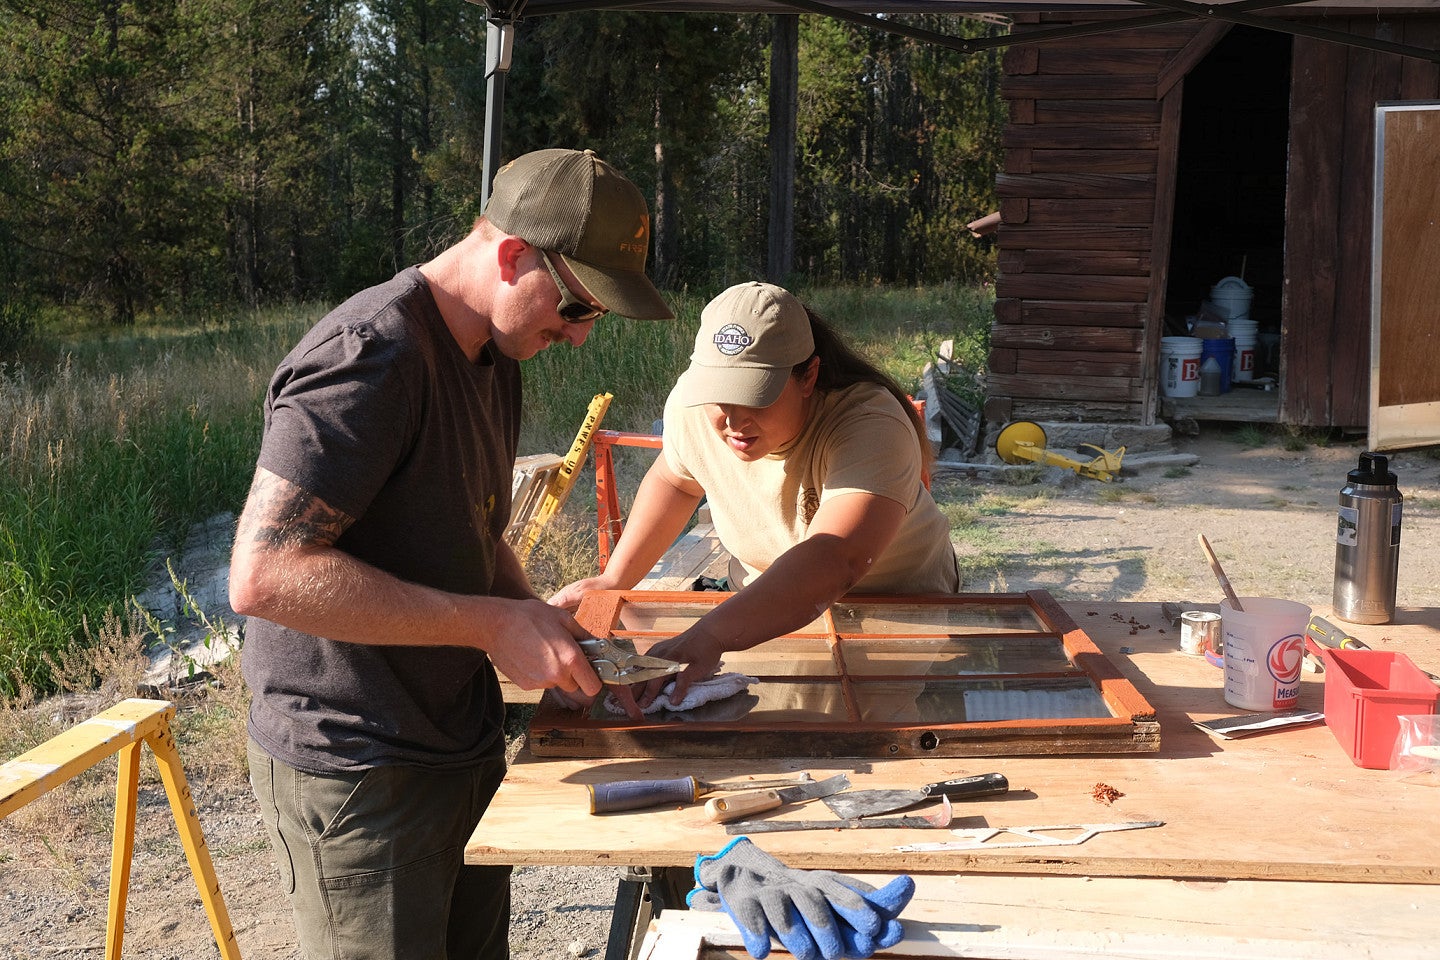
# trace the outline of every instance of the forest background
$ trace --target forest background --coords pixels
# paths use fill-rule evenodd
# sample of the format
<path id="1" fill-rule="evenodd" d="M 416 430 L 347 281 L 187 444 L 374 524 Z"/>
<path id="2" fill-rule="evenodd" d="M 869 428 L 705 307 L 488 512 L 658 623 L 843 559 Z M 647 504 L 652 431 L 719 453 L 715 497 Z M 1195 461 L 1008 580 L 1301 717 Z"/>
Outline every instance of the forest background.
<path id="1" fill-rule="evenodd" d="M 335 302 L 456 240 L 480 212 L 486 26 L 483 6 L 452 0 L 0 0 L 0 327 L 0 361 L 60 310 L 122 327 L 154 314 L 200 315 L 282 302 Z M 915 284 L 984 281 L 993 272 L 993 253 L 964 232 L 964 224 L 993 210 L 1003 114 L 998 50 L 965 56 L 881 31 L 816 16 L 573 12 L 519 22 L 506 96 L 505 156 L 547 146 L 591 147 L 639 184 L 654 214 L 653 274 L 663 288 L 717 290 L 737 280 Z M 782 259 L 769 258 L 770 116 L 775 109 L 795 117 L 793 235 Z M 896 20 L 958 36 L 997 36 L 1004 25 L 954 17 L 913 16 Z M 770 89 L 781 70 L 795 81 Z"/>
<path id="2" fill-rule="evenodd" d="M 456 241 L 480 213 L 486 24 L 482 7 L 457 0 L 0 0 L 0 699 L 94 682 L 104 672 L 79 655 L 106 635 L 167 636 L 168 624 L 138 621 L 137 599 L 194 526 L 240 510 L 259 446 L 261 397 L 274 365 L 329 306 Z M 566 450 L 593 394 L 614 391 L 607 428 L 648 431 L 688 354 L 700 308 L 725 285 L 761 276 L 789 284 L 910 391 L 944 340 L 970 371 L 984 368 L 991 319 L 993 251 L 963 226 L 993 208 L 1001 122 L 998 52 L 965 55 L 821 17 L 575 13 L 520 22 L 507 92 L 505 155 L 556 145 L 592 147 L 638 182 L 655 211 L 651 267 L 680 318 L 675 325 L 606 319 L 581 351 L 550 351 L 529 362 L 521 454 Z M 778 165 L 770 142 L 772 115 L 793 124 L 793 202 L 781 207 L 791 230 L 772 230 Z M 537 590 L 589 574 L 565 564 L 596 561 L 591 534 L 544 570 L 528 565 Z M 909 24 L 936 32 L 994 34 L 1003 26 L 951 17 L 911 17 Z"/>

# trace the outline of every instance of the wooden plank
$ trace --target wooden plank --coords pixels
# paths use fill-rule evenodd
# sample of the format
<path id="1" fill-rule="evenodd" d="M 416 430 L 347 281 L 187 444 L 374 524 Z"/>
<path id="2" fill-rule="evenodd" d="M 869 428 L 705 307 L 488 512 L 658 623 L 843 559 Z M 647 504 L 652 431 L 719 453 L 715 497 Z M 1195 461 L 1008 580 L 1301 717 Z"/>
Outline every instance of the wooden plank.
<path id="1" fill-rule="evenodd" d="M 1062 150 L 1031 148 L 1027 151 L 1028 168 L 1015 170 L 1007 161 L 1004 173 L 1089 173 L 1154 174 L 1156 167 L 1156 155 L 1154 150 L 1144 149 L 1116 150 L 1105 147 L 1098 147 L 1091 149 Z"/>
<path id="2" fill-rule="evenodd" d="M 1440 834 L 1433 829 L 1435 789 L 1426 779 L 1355 767 L 1328 727 L 1319 725 L 1224 742 L 1196 730 L 1192 722 L 1237 714 L 1222 698 L 1223 674 L 1202 658 L 1183 656 L 1158 604 L 1075 601 L 1061 606 L 1155 709 L 1163 734 L 1160 752 L 1140 757 L 1008 756 L 1001 765 L 958 764 L 945 758 L 811 762 L 783 753 L 762 759 L 658 760 L 542 760 L 523 749 L 466 849 L 469 863 L 693 866 L 696 850 L 718 851 L 729 839 L 697 803 L 598 817 L 588 814 L 587 785 L 617 780 L 693 775 L 709 780 L 771 776 L 807 770 L 815 779 L 846 771 L 856 789 L 902 787 L 1000 768 L 1012 784 L 1012 795 L 965 802 L 963 815 L 984 817 L 991 826 L 1161 819 L 1166 827 L 1106 835 L 1077 846 L 901 854 L 892 846 L 949 834 L 908 831 L 845 830 L 768 834 L 763 847 L 793 867 L 977 876 L 1056 877 L 1214 878 L 1440 886 Z M 1421 668 L 1440 672 L 1440 608 L 1401 609 L 1394 624 L 1346 627 L 1375 648 L 1407 653 Z M 1298 707 L 1316 711 L 1323 706 L 1323 677 L 1304 674 Z M 1208 927 L 1225 931 L 1230 894 L 1221 889 L 1214 907 L 1193 914 Z M 1282 928 L 1322 930 L 1329 919 L 1318 912 L 1273 917 Z M 1400 911 L 1423 930 L 1432 953 L 1434 915 L 1405 903 Z M 1098 781 L 1123 794 L 1110 806 L 1098 806 L 1092 796 Z M 815 811 L 803 805 L 775 815 L 812 819 Z M 1112 919 L 1136 915 L 1137 906 L 1126 901 Z M 1216 805 L 1244 815 L 1219 816 Z M 544 829 L 537 829 L 536 811 L 544 811 Z"/>
<path id="3" fill-rule="evenodd" d="M 511 517 L 504 534 L 505 541 L 513 547 L 519 544 L 551 482 L 563 464 L 563 457 L 552 452 L 518 457 L 515 462 L 512 475 L 512 486 Z"/>
<path id="4" fill-rule="evenodd" d="M 1082 247 L 1099 250 L 1133 250 L 1148 249 L 1151 236 L 1150 229 L 1141 227 L 1016 225 L 1012 226 L 1002 223 L 997 233 L 1000 249 L 1070 249 Z"/>
<path id="5" fill-rule="evenodd" d="M 1007 125 L 1002 132 L 1002 144 L 1007 147 L 1045 147 L 1063 149 L 1078 149 L 1102 147 L 1120 149 L 1139 149 L 1154 148 L 1159 133 L 1154 125 L 1122 123 L 1047 123 L 1027 125 Z"/>
<path id="6" fill-rule="evenodd" d="M 1030 208 L 1030 200 L 1026 198 L 1003 198 L 1000 202 L 1001 223 L 1024 224 L 1029 220 Z"/>
<path id="7" fill-rule="evenodd" d="M 1292 48 L 1291 131 L 1286 209 L 1285 277 L 1303 278 L 1303 282 L 1287 282 L 1282 293 L 1281 384 L 1283 420 L 1299 425 L 1320 425 L 1329 423 L 1328 394 L 1330 338 L 1334 317 L 1335 288 L 1339 259 L 1338 216 L 1341 186 L 1340 163 L 1346 58 L 1335 54 L 1335 45 L 1296 37 Z"/>
<path id="8" fill-rule="evenodd" d="M 995 302 L 994 313 L 998 322 L 1004 324 L 1044 324 L 1138 328 L 1144 325 L 1146 306 L 1134 303 L 1000 299 Z"/>
<path id="9" fill-rule="evenodd" d="M 1108 225 L 1151 225 L 1154 213 L 1154 203 L 1153 198 L 1098 200 L 1058 199 L 1029 198 L 1029 217 L 1036 223 L 1059 226 L 1068 223 L 1102 223 Z"/>
<path id="10" fill-rule="evenodd" d="M 1165 63 L 1157 73 L 1157 99 L 1163 99 L 1213 50 L 1232 28 L 1230 22 L 1205 23 L 1194 36 Z"/>
<path id="11" fill-rule="evenodd" d="M 1043 41 L 1044 48 L 1067 49 L 1085 49 L 1099 47 L 1141 50 L 1152 49 L 1178 50 L 1186 45 L 1203 25 L 1194 21 L 1182 21 L 1175 23 L 1151 26 L 1142 28 L 1118 30 L 1084 36 L 1055 38 Z M 1099 18 L 1092 19 L 1086 15 L 1075 16 L 1074 23 L 1101 22 Z M 1012 37 L 1023 38 L 1026 29 L 1018 25 L 1012 28 Z M 1141 12 L 1138 7 L 1130 11 L 1131 16 Z M 1059 24 L 1046 24 L 1046 30 Z"/>
<path id="12" fill-rule="evenodd" d="M 1000 297 L 1018 297 L 1024 299 L 1043 299 L 1106 300 L 1144 302 L 1148 299 L 1148 278 L 1126 276 L 1110 277 L 1096 276 L 1082 277 L 1060 274 L 1023 274 L 1016 276 L 1001 275 L 996 282 L 996 294 Z"/>
<path id="13" fill-rule="evenodd" d="M 996 374 L 1010 374 L 1016 372 L 1018 351 L 1015 349 L 992 345 L 987 366 L 988 372 Z"/>
<path id="14" fill-rule="evenodd" d="M 1055 45 L 1047 42 L 1041 46 L 1037 72 L 1041 75 L 1062 75 L 1139 76 L 1152 80 L 1171 57 L 1172 51 L 1166 48 L 1137 48 L 1126 42 L 1126 38 L 1102 33 L 1088 38 L 1085 44 Z"/>
<path id="15" fill-rule="evenodd" d="M 1374 203 L 1374 108 L 1376 101 L 1394 98 L 1400 83 L 1400 58 L 1359 48 L 1349 48 L 1341 163 L 1341 189 L 1339 205 L 1339 261 L 1345 267 L 1337 273 L 1328 388 L 1329 423 L 1339 426 L 1362 426 L 1368 423 L 1370 388 L 1371 257 Z M 1351 22 L 1351 31 L 1373 36 L 1378 23 Z"/>
<path id="16" fill-rule="evenodd" d="M 996 346 L 1020 349 L 1035 347 L 1049 347 L 1060 346 L 1066 349 L 1109 353 L 1138 354 L 1144 332 L 1137 328 L 1086 326 L 1012 325 L 998 323 L 992 327 L 991 338 L 992 348 Z"/>
<path id="17" fill-rule="evenodd" d="M 1163 102 L 1161 145 L 1157 151 L 1157 191 L 1154 203 L 1152 231 L 1154 247 L 1143 342 L 1140 346 L 1143 361 L 1143 378 L 1147 386 L 1141 423 L 1148 425 L 1156 422 L 1156 404 L 1160 394 L 1159 346 L 1164 327 L 1169 276 L 1183 98 L 1183 83 L 1171 86 Z"/>
<path id="18" fill-rule="evenodd" d="M 1154 77 L 1119 77 L 1039 75 L 1007 76 L 1001 79 L 1001 95 L 1005 98 L 1027 98 L 1036 99 L 1047 96 L 1054 96 L 1057 91 L 1063 91 L 1068 98 L 1076 99 L 1156 99 L 1156 85 Z"/>
<path id="19" fill-rule="evenodd" d="M 1032 122 L 1070 124 L 1081 122 L 1107 124 L 1158 124 L 1161 116 L 1160 104 L 1153 100 L 1091 100 L 1042 99 L 1033 101 Z"/>
<path id="20" fill-rule="evenodd" d="M 1013 45 L 1006 47 L 1002 59 L 1002 74 L 1006 76 L 1013 76 L 1035 74 L 1038 62 L 1039 52 L 1038 47 L 1031 45 Z"/>
<path id="21" fill-rule="evenodd" d="M 906 938 L 882 954 L 897 958 L 1042 958 L 1052 960 L 1218 958 L 1229 960 L 1433 960 L 1433 918 L 1440 910 L 1440 886 L 1413 884 L 1312 883 L 1288 881 L 1190 881 L 1148 878 L 1003 876 L 995 874 L 913 874 L 916 890 L 901 918 Z M 712 960 L 746 956 L 735 923 L 723 912 L 666 910 L 650 925 L 639 953 L 640 960 Z M 876 889 L 893 880 L 894 874 L 853 874 Z M 783 959 L 793 955 L 777 946 L 770 956 Z"/>
<path id="22" fill-rule="evenodd" d="M 1116 276 L 1149 276 L 1151 262 L 1148 253 L 1141 255 L 1119 251 L 1042 250 L 1000 251 L 997 264 L 1001 274 L 1017 274 L 1029 272 L 1084 275 L 1101 274 Z"/>
<path id="23" fill-rule="evenodd" d="M 1091 421 L 1099 423 L 1122 422 L 1138 422 L 1142 407 L 1140 402 L 1113 402 L 1082 399 L 1051 400 L 1024 398 L 1015 398 L 1011 405 L 1011 412 L 1006 421 L 1019 419 L 1041 421 L 1055 420 L 1080 422 Z"/>
<path id="24" fill-rule="evenodd" d="M 1440 99 L 1440 63 L 1408 57 L 1403 59 L 1398 99 L 1405 101 Z M 1404 32 L 1403 43 L 1430 49 L 1440 49 L 1440 19 L 1405 18 L 1402 22 Z"/>
<path id="25" fill-rule="evenodd" d="M 1082 174 L 1048 174 L 1023 177 L 1001 174 L 996 177 L 997 196 L 1052 199 L 1143 200 L 1148 201 L 1153 198 L 1155 183 L 1153 176 L 1136 175 Z"/>
<path id="26" fill-rule="evenodd" d="M 1031 172 L 1032 166 L 1031 158 L 1033 153 L 1032 148 L 1011 148 L 1003 150 L 1003 161 L 1002 168 L 1004 172 L 1014 174 L 1026 174 Z"/>
<path id="27" fill-rule="evenodd" d="M 1039 378 L 1033 375 L 1018 374 L 992 375 L 986 379 L 996 394 L 1016 399 L 1025 398 L 1059 401 L 1083 400 L 1137 402 L 1143 400 L 1143 384 L 1136 378 L 1117 377 Z"/>
<path id="28" fill-rule="evenodd" d="M 720 580 L 728 574 L 728 556 L 708 519 L 697 524 L 679 538 L 637 585 L 635 589 L 667 591 L 688 590 L 696 577 L 705 576 Z"/>
<path id="29" fill-rule="evenodd" d="M 1125 353 L 1069 350 L 1036 350 L 1018 351 L 1015 374 L 1032 376 L 1044 382 L 1072 378 L 1141 378 L 1141 361 L 1138 352 Z M 1049 396 L 1058 395 L 1049 390 Z"/>

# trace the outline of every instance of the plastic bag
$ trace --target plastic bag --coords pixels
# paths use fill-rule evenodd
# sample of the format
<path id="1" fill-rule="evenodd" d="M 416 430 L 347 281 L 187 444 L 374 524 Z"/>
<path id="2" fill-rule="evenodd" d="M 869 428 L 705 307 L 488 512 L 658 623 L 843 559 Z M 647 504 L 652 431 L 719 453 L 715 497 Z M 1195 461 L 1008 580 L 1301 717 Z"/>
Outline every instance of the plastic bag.
<path id="1" fill-rule="evenodd" d="M 1410 772 L 1440 770 L 1440 715 L 1402 715 L 1397 718 L 1399 722 L 1399 730 L 1389 769 Z"/>

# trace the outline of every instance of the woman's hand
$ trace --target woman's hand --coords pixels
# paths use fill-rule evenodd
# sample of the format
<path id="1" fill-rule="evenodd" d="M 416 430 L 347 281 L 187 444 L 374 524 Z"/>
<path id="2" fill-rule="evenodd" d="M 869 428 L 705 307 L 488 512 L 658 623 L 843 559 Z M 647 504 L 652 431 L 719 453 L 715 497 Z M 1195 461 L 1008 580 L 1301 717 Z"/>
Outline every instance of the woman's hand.
<path id="1" fill-rule="evenodd" d="M 663 677 L 632 688 L 639 707 L 648 707 L 660 694 L 673 678 L 675 685 L 668 698 L 672 705 L 683 699 L 691 684 L 704 680 L 716 673 L 725 650 L 718 640 L 711 636 L 698 624 L 676 637 L 658 643 L 645 651 L 647 655 L 668 659 L 687 664 L 685 670 L 671 677 Z"/>
<path id="2" fill-rule="evenodd" d="M 551 605 L 574 612 L 578 607 L 585 594 L 589 592 L 600 590 L 617 589 L 603 574 L 573 582 L 563 587 L 550 597 L 547 602 Z"/>

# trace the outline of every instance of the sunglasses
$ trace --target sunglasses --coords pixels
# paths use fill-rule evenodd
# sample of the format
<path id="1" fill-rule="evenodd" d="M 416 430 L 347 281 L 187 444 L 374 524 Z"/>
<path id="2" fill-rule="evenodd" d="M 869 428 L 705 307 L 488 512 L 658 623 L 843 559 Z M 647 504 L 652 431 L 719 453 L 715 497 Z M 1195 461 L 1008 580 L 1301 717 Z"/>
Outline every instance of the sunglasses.
<path id="1" fill-rule="evenodd" d="M 557 312 L 565 322 L 577 324 L 586 323 L 599 319 L 610 311 L 606 308 L 598 308 L 577 297 L 566 284 L 556 269 L 547 251 L 539 248 L 539 253 L 555 283 L 561 297 Z"/>

